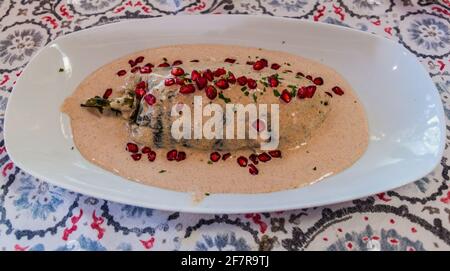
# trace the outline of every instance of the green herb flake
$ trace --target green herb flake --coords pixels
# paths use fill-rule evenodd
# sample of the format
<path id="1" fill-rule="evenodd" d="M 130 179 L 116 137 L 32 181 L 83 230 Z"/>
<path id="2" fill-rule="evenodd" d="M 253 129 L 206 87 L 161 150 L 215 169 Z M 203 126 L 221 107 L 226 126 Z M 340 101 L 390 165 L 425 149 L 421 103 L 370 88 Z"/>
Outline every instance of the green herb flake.
<path id="1" fill-rule="evenodd" d="M 210 196 L 210 193 L 205 193 L 205 196 Z"/>
<path id="2" fill-rule="evenodd" d="M 257 97 L 256 93 L 253 93 L 252 96 L 255 103 L 257 102 Z"/>
<path id="3" fill-rule="evenodd" d="M 290 93 L 291 95 L 291 97 L 295 97 L 297 92 L 297 89 L 292 89 Z"/>
<path id="4" fill-rule="evenodd" d="M 164 62 L 167 62 L 169 60 L 165 57 L 162 58 Z"/>
<path id="5" fill-rule="evenodd" d="M 266 87 L 267 87 L 270 85 L 266 82 L 261 80 L 258 81 Z"/>
<path id="6" fill-rule="evenodd" d="M 274 96 L 276 97 L 280 97 L 280 95 L 281 95 L 277 89 L 273 89 Z"/>
<path id="7" fill-rule="evenodd" d="M 58 72 L 59 71 L 60 72 L 64 72 L 64 68 L 59 68 Z"/>
<path id="8" fill-rule="evenodd" d="M 245 96 L 249 96 L 249 92 L 247 91 L 245 92 L 244 93 Z"/>
<path id="9" fill-rule="evenodd" d="M 221 99 L 226 103 L 230 103 L 231 101 L 231 99 L 224 96 L 222 92 L 219 93 L 219 98 Z"/>
<path id="10" fill-rule="evenodd" d="M 211 161 L 206 162 L 210 165 L 214 163 Z"/>
<path id="11" fill-rule="evenodd" d="M 165 170 L 160 170 L 159 173 L 165 173 L 167 171 Z"/>
<path id="12" fill-rule="evenodd" d="M 247 90 L 247 87 L 245 86 L 241 88 L 242 93 L 243 92 Z"/>
<path id="13" fill-rule="evenodd" d="M 81 104 L 81 107 L 88 107 L 97 108 L 101 114 L 102 113 L 105 108 L 109 108 L 110 104 L 110 100 L 109 102 L 108 100 L 98 96 L 93 97 L 95 98 L 91 98 L 87 100 L 84 104 Z"/>

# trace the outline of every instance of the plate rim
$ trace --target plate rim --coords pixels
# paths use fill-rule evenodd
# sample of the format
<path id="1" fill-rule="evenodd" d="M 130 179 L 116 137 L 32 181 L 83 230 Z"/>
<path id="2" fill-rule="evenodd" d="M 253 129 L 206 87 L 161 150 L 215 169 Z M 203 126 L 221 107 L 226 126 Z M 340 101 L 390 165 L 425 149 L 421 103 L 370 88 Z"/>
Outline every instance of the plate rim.
<path id="1" fill-rule="evenodd" d="M 400 187 L 416 180 L 403 180 L 398 182 L 394 185 L 387 189 L 386 188 L 358 194 L 346 195 L 329 199 L 322 200 L 318 203 L 313 203 L 297 205 L 286 203 L 278 205 L 274 207 L 251 207 L 251 209 L 239 210 L 231 210 L 224 206 L 221 209 L 215 206 L 211 208 L 199 205 L 189 205 L 173 207 L 163 204 L 144 202 L 136 203 L 138 202 L 131 203 L 124 198 L 118 198 L 114 195 L 103 192 L 98 192 L 97 189 L 89 192 L 84 183 L 82 186 L 73 185 L 69 182 L 54 180 L 54 178 L 46 176 L 29 168 L 19 160 L 14 158 L 8 150 L 8 128 L 11 124 L 8 125 L 8 117 L 10 110 L 11 101 L 14 96 L 14 89 L 20 85 L 23 77 L 19 77 L 15 86 L 9 96 L 4 117 L 3 133 L 5 144 L 9 158 L 20 168 L 31 175 L 45 181 L 68 190 L 94 197 L 124 204 L 131 204 L 147 208 L 151 208 L 168 211 L 178 211 L 187 213 L 206 214 L 237 214 L 245 212 L 268 212 L 284 210 L 289 210 L 329 205 L 357 199 Z M 314 22 L 306 20 L 291 18 L 260 15 L 246 15 L 242 14 L 224 15 L 209 14 L 207 15 L 189 15 L 165 16 L 153 18 L 133 19 L 105 24 L 76 31 L 58 37 L 50 42 L 35 53 L 28 62 L 22 73 L 26 73 L 28 69 L 35 60 L 42 52 L 61 40 L 67 39 L 77 34 L 100 31 L 104 28 L 112 27 L 117 24 L 132 24 L 135 22 L 139 22 L 155 20 L 178 20 L 187 17 L 234 17 L 251 18 L 293 23 L 311 25 L 328 28 L 340 31 L 354 32 L 375 40 L 380 40 L 388 43 L 413 57 L 427 75 L 430 75 L 420 63 L 415 55 L 395 41 L 382 36 L 347 27 L 320 22 Z M 445 149 L 446 127 L 444 110 L 441 98 L 431 78 L 426 78 L 434 85 L 433 95 L 438 97 L 440 102 L 439 107 L 439 119 L 442 120 L 440 129 L 441 135 L 438 153 L 432 167 L 426 168 L 427 174 L 433 170 L 441 161 Z M 284 192 L 285 190 L 267 193 L 247 194 L 234 194 L 237 195 L 260 195 Z"/>

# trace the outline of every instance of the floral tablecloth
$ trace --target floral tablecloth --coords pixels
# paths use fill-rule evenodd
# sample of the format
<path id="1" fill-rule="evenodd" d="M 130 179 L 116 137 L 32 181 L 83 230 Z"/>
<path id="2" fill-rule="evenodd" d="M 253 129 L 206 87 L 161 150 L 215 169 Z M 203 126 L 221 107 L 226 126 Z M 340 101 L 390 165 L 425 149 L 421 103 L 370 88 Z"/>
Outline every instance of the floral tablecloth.
<path id="1" fill-rule="evenodd" d="M 237 215 L 196 215 L 147 209 L 110 202 L 61 189 L 31 176 L 14 165 L 5 150 L 2 130 L 4 114 L 8 98 L 23 68 L 38 49 L 57 37 L 81 29 L 128 19 L 183 14 L 225 13 L 238 14 L 264 14 L 268 16 L 284 16 L 341 25 L 375 33 L 397 41 L 417 56 L 429 72 L 442 96 L 448 118 L 450 114 L 450 0 L 418 0 L 308 0 L 211 0 L 155 0 L 0 0 L 0 250 L 258 250 L 450 250 L 450 230 L 449 149 L 446 150 L 439 166 L 429 175 L 405 187 L 342 204 L 284 212 Z"/>

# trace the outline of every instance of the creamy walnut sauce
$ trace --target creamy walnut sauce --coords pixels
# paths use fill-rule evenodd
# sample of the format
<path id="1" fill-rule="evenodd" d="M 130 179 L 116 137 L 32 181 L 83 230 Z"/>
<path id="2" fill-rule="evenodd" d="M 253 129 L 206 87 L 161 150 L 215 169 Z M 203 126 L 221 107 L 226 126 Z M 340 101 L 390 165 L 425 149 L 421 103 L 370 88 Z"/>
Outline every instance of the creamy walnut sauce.
<path id="1" fill-rule="evenodd" d="M 348 168 L 365 152 L 368 144 L 368 125 L 363 107 L 349 84 L 334 70 L 321 64 L 292 54 L 255 48 L 217 45 L 178 45 L 145 50 L 121 58 L 102 67 L 86 78 L 63 104 L 62 111 L 70 117 L 74 143 L 79 152 L 89 161 L 120 176 L 145 184 L 178 191 L 192 192 L 202 195 L 206 193 L 262 193 L 297 188 L 317 181 Z M 216 103 L 224 107 L 226 103 L 254 104 L 279 104 L 279 140 L 278 153 L 264 154 L 256 164 L 249 159 L 251 154 L 262 154 L 255 140 L 209 140 L 205 139 L 175 140 L 170 133 L 170 126 L 175 118 L 170 113 L 173 104 L 191 105 L 195 95 L 201 95 L 203 104 Z M 102 97 L 108 88 L 112 89 L 111 97 L 106 97 L 108 104 L 101 112 L 95 108 L 80 107 L 94 96 Z M 193 81 L 193 69 L 206 78 L 206 69 L 210 69 L 214 80 Z M 247 160 L 246 166 L 239 165 L 241 156 Z M 140 94 L 138 84 L 143 81 L 144 92 Z M 136 153 L 130 152 L 133 147 L 129 142 L 138 147 Z M 182 161 L 176 161 L 178 153 L 183 153 Z M 156 157 L 149 157 L 149 149 L 153 152 Z M 174 161 L 168 161 L 168 157 L 173 154 Z M 213 85 L 216 92 L 206 88 Z M 244 76 L 248 80 L 242 86 Z M 103 98 L 95 102 L 103 102 Z"/>

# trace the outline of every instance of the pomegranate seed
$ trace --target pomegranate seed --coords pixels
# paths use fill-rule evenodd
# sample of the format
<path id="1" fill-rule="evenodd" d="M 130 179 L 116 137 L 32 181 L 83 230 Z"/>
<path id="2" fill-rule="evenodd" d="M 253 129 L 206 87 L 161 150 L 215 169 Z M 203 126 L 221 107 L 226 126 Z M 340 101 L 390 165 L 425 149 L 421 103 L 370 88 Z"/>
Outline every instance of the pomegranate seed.
<path id="1" fill-rule="evenodd" d="M 168 67 L 171 65 L 169 63 L 165 62 L 162 63 L 157 66 L 160 67 Z"/>
<path id="2" fill-rule="evenodd" d="M 337 86 L 336 86 L 332 88 L 332 91 L 336 94 L 340 96 L 344 94 L 343 90 L 339 87 Z"/>
<path id="3" fill-rule="evenodd" d="M 249 157 L 250 160 L 256 165 L 259 163 L 258 158 L 259 157 L 255 154 L 251 154 Z"/>
<path id="4" fill-rule="evenodd" d="M 243 156 L 241 156 L 237 158 L 237 160 L 238 164 L 242 167 L 246 167 L 248 162 L 247 158 Z"/>
<path id="5" fill-rule="evenodd" d="M 147 66 L 142 67 L 140 68 L 140 72 L 143 74 L 151 73 L 152 71 L 151 67 Z"/>
<path id="6" fill-rule="evenodd" d="M 237 78 L 237 81 L 240 86 L 243 86 L 247 84 L 247 78 L 245 76 L 241 76 Z"/>
<path id="7" fill-rule="evenodd" d="M 221 89 L 225 89 L 229 87 L 229 85 L 227 81 L 228 80 L 222 79 L 218 79 L 220 80 L 216 81 L 215 85 Z"/>
<path id="8" fill-rule="evenodd" d="M 257 175 L 259 172 L 255 165 L 251 164 L 249 166 L 249 173 L 252 175 Z"/>
<path id="9" fill-rule="evenodd" d="M 175 80 L 172 78 L 166 78 L 164 82 L 165 86 L 171 86 L 171 85 L 175 84 Z"/>
<path id="10" fill-rule="evenodd" d="M 178 151 L 174 149 L 172 150 L 170 150 L 167 154 L 167 160 L 172 161 L 176 159 L 177 157 Z"/>
<path id="11" fill-rule="evenodd" d="M 268 151 L 268 152 L 270 155 L 271 156 L 274 158 L 281 158 L 281 151 L 279 150 L 271 150 L 273 151 Z"/>
<path id="12" fill-rule="evenodd" d="M 142 153 L 146 154 L 150 152 L 151 150 L 151 148 L 146 146 L 142 148 L 141 151 Z"/>
<path id="13" fill-rule="evenodd" d="M 140 81 L 136 86 L 136 88 L 146 88 L 147 85 L 145 81 Z"/>
<path id="14" fill-rule="evenodd" d="M 137 161 L 141 159 L 142 155 L 143 154 L 137 153 L 135 153 L 131 155 L 132 159 L 135 161 Z"/>
<path id="15" fill-rule="evenodd" d="M 235 84 L 236 82 L 236 78 L 233 73 L 229 72 L 228 75 L 228 79 L 227 79 L 230 84 Z"/>
<path id="16" fill-rule="evenodd" d="M 323 79 L 320 77 L 316 77 L 318 78 L 314 78 L 313 83 L 316 85 L 322 85 L 323 83 Z"/>
<path id="17" fill-rule="evenodd" d="M 260 61 L 256 61 L 253 65 L 253 69 L 256 70 L 261 70 L 265 67 L 264 63 L 259 60 Z"/>
<path id="18" fill-rule="evenodd" d="M 326 91 L 325 93 L 330 97 L 334 97 L 333 96 L 330 92 Z"/>
<path id="19" fill-rule="evenodd" d="M 312 98 L 314 95 L 316 90 L 316 86 L 312 85 L 307 87 L 306 88 L 306 93 L 305 91 L 306 98 Z"/>
<path id="20" fill-rule="evenodd" d="M 222 155 L 222 160 L 224 161 L 228 159 L 230 156 L 231 158 L 231 154 L 230 153 L 226 153 Z"/>
<path id="21" fill-rule="evenodd" d="M 214 76 L 217 77 L 219 77 L 225 74 L 226 74 L 226 70 L 223 68 L 217 68 L 214 72 Z"/>
<path id="22" fill-rule="evenodd" d="M 268 82 L 271 87 L 277 87 L 279 84 L 279 82 L 277 78 L 275 78 L 277 77 L 273 75 L 268 78 Z"/>
<path id="23" fill-rule="evenodd" d="M 306 77 L 307 79 L 312 81 L 312 76 L 311 75 L 307 75 Z"/>
<path id="24" fill-rule="evenodd" d="M 266 59 L 262 58 L 261 60 L 260 58 L 260 62 L 265 66 L 263 67 L 268 67 L 268 61 Z"/>
<path id="25" fill-rule="evenodd" d="M 136 88 L 135 91 L 136 97 L 140 99 L 141 98 L 144 96 L 146 92 L 144 88 Z"/>
<path id="26" fill-rule="evenodd" d="M 255 62 L 253 61 L 247 61 L 246 64 L 249 65 L 254 65 Z"/>
<path id="27" fill-rule="evenodd" d="M 304 87 L 300 87 L 297 91 L 297 97 L 300 99 L 305 99 L 306 97 L 306 88 Z"/>
<path id="28" fill-rule="evenodd" d="M 112 88 L 108 88 L 108 90 L 107 88 L 103 95 L 103 99 L 107 99 L 111 96 L 112 92 Z"/>
<path id="29" fill-rule="evenodd" d="M 197 70 L 193 70 L 191 73 L 191 80 L 195 81 L 196 80 L 200 77 L 201 77 L 201 75 Z"/>
<path id="30" fill-rule="evenodd" d="M 236 59 L 228 58 L 227 57 L 224 61 L 224 62 L 231 63 L 235 63 Z"/>
<path id="31" fill-rule="evenodd" d="M 271 69 L 276 70 L 278 70 L 281 66 L 279 64 L 275 63 L 274 62 L 271 66 Z"/>
<path id="32" fill-rule="evenodd" d="M 181 85 L 179 86 L 185 85 L 185 79 L 183 78 L 176 77 L 175 82 L 177 85 Z"/>
<path id="33" fill-rule="evenodd" d="M 175 60 L 172 65 L 174 66 L 181 65 L 183 62 L 180 60 Z"/>
<path id="34" fill-rule="evenodd" d="M 210 85 L 209 86 L 205 88 L 207 89 L 205 91 L 206 95 L 210 100 L 214 100 L 217 96 L 217 91 L 215 87 Z"/>
<path id="35" fill-rule="evenodd" d="M 139 66 L 135 66 L 137 67 L 133 67 L 130 72 L 134 74 L 135 73 L 139 71 L 141 71 L 141 67 Z"/>
<path id="36" fill-rule="evenodd" d="M 125 70 L 121 70 L 117 72 L 117 75 L 120 76 L 124 76 L 127 72 Z"/>
<path id="37" fill-rule="evenodd" d="M 146 101 L 149 106 L 151 106 L 156 103 L 156 97 L 152 94 L 148 93 L 148 94 L 144 96 L 144 100 Z"/>
<path id="38" fill-rule="evenodd" d="M 262 153 L 258 155 L 258 160 L 262 162 L 266 162 L 271 160 L 271 156 L 265 152 Z"/>
<path id="39" fill-rule="evenodd" d="M 175 76 L 180 76 L 184 74 L 184 70 L 182 68 L 178 67 L 174 67 L 173 69 L 172 67 L 171 74 Z"/>
<path id="40" fill-rule="evenodd" d="M 137 153 L 139 150 L 138 146 L 134 143 L 130 143 L 132 142 L 128 143 L 127 142 L 126 149 L 128 152 Z"/>
<path id="41" fill-rule="evenodd" d="M 131 60 L 128 61 L 128 62 L 131 68 L 132 67 L 133 67 L 137 65 L 137 63 L 135 61 Z"/>
<path id="42" fill-rule="evenodd" d="M 264 131 L 265 129 L 265 125 L 264 121 L 257 119 L 252 125 L 253 128 L 258 132 Z"/>
<path id="43" fill-rule="evenodd" d="M 184 94 L 188 94 L 193 93 L 195 92 L 195 88 L 193 84 L 188 84 L 186 85 L 182 85 L 179 90 L 180 93 Z"/>
<path id="44" fill-rule="evenodd" d="M 199 90 L 201 90 L 206 87 L 206 86 L 208 82 L 206 78 L 204 77 L 198 77 L 196 80 L 196 85 Z"/>
<path id="45" fill-rule="evenodd" d="M 247 84 L 250 89 L 255 89 L 257 87 L 257 83 L 254 79 L 248 78 L 247 80 Z"/>
<path id="46" fill-rule="evenodd" d="M 144 58 L 143 56 L 140 56 L 136 58 L 135 61 L 136 64 L 141 63 L 143 62 Z"/>
<path id="47" fill-rule="evenodd" d="M 204 75 L 208 81 L 212 81 L 214 80 L 214 76 L 211 70 L 209 69 L 208 69 L 204 72 L 203 76 Z"/>
<path id="48" fill-rule="evenodd" d="M 210 154 L 210 160 L 214 162 L 216 162 L 220 160 L 221 156 L 218 152 L 214 152 Z"/>
<path id="49" fill-rule="evenodd" d="M 292 97 L 291 96 L 290 92 L 285 89 L 284 89 L 281 94 L 280 99 L 287 103 L 289 103 L 290 102 Z"/>
<path id="50" fill-rule="evenodd" d="M 177 162 L 182 161 L 186 159 L 186 153 L 184 151 L 180 151 L 180 153 L 179 151 L 176 157 L 176 160 Z"/>
<path id="51" fill-rule="evenodd" d="M 151 150 L 147 155 L 149 161 L 152 162 L 156 159 L 156 152 Z"/>

